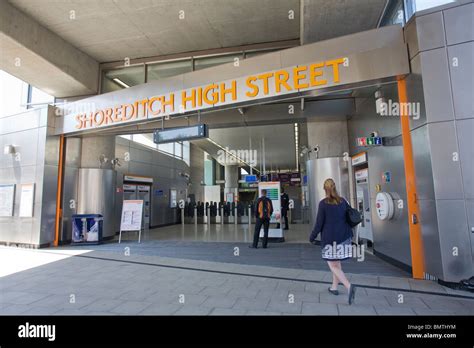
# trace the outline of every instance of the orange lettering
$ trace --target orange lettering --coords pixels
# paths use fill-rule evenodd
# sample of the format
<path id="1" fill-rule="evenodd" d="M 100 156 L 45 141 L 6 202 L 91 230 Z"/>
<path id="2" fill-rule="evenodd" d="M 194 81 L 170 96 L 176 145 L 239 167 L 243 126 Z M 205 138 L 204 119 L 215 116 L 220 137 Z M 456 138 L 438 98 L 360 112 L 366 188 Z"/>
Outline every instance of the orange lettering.
<path id="1" fill-rule="evenodd" d="M 203 92 L 203 99 L 204 103 L 211 105 L 213 105 L 217 103 L 219 99 L 219 95 L 217 91 L 214 90 L 218 87 L 216 84 L 212 84 L 205 87 L 205 88 Z M 210 91 L 213 90 L 213 91 L 212 95 L 211 93 L 212 99 L 209 99 L 208 96 L 209 91 Z"/>
<path id="2" fill-rule="evenodd" d="M 253 76 L 251 76 L 246 79 L 246 85 L 253 90 L 253 92 L 247 91 L 246 93 L 247 97 L 254 97 L 259 93 L 259 89 L 258 85 L 252 83 L 254 82 L 258 79 L 257 78 Z"/>
<path id="3" fill-rule="evenodd" d="M 113 111 L 112 108 L 107 108 L 107 110 L 106 108 L 104 112 L 106 123 L 107 125 L 110 120 L 110 123 L 113 123 L 112 116 Z"/>
<path id="4" fill-rule="evenodd" d="M 78 123 L 79 124 L 76 124 L 75 128 L 78 129 L 82 129 L 83 127 L 83 123 L 82 114 L 79 114 L 75 116 L 75 118 Z"/>
<path id="5" fill-rule="evenodd" d="M 181 100 L 182 98 L 182 102 L 181 104 L 184 109 L 186 109 L 186 105 L 188 101 L 191 101 L 192 108 L 195 108 L 196 106 L 196 89 L 195 88 L 191 89 L 191 95 L 189 96 L 188 97 L 185 90 L 183 90 L 181 96 L 182 94 Z"/>
<path id="6" fill-rule="evenodd" d="M 93 116 L 93 121 L 95 125 L 96 126 L 101 126 L 104 120 L 104 115 L 102 110 L 98 110 L 100 111 L 96 111 Z M 100 121 L 97 121 L 97 115 L 100 115 Z"/>
<path id="7" fill-rule="evenodd" d="M 135 105 L 133 104 L 123 104 L 122 107 L 122 121 L 126 121 L 135 118 L 136 113 L 135 112 Z M 127 118 L 127 109 L 131 109 L 131 112 L 129 116 Z"/>
<path id="8" fill-rule="evenodd" d="M 162 97 L 153 97 L 149 99 L 148 104 L 148 109 L 151 114 L 155 116 L 161 113 L 161 107 L 160 105 L 160 109 L 156 111 L 153 110 L 153 105 L 155 101 L 159 101 L 161 102 Z"/>
<path id="9" fill-rule="evenodd" d="M 237 98 L 236 89 L 236 82 L 234 79 L 232 82 L 231 80 L 232 87 L 228 89 L 225 88 L 225 83 L 221 83 L 220 86 L 220 101 L 221 103 L 225 102 L 225 96 L 230 93 L 232 95 L 232 99 L 234 102 Z"/>
<path id="10" fill-rule="evenodd" d="M 307 67 L 308 66 L 299 66 L 295 68 L 294 69 L 294 87 L 295 89 L 308 88 L 308 84 L 306 83 L 300 83 L 300 79 L 301 80 L 306 78 L 306 74 L 302 74 L 300 73 L 306 71 Z"/>
<path id="11" fill-rule="evenodd" d="M 332 66 L 333 68 L 333 77 L 334 83 L 338 83 L 339 81 L 339 65 L 344 63 L 344 58 L 338 58 L 340 59 L 331 60 L 326 62 L 326 66 Z"/>
<path id="12" fill-rule="evenodd" d="M 113 108 L 113 121 L 115 122 L 119 122 L 120 120 L 121 107 L 119 106 L 117 106 Z"/>
<path id="13" fill-rule="evenodd" d="M 275 81 L 276 91 L 277 93 L 281 92 L 281 87 L 282 85 L 289 91 L 293 90 L 292 89 L 290 85 L 287 82 L 289 78 L 289 73 L 285 70 L 282 70 L 275 72 Z"/>
<path id="14" fill-rule="evenodd" d="M 168 102 L 167 100 L 166 102 L 166 96 L 163 96 L 162 99 L 162 112 L 165 113 L 166 113 L 166 106 L 172 107 L 171 108 L 171 112 L 174 112 L 174 93 L 170 93 Z"/>
<path id="15" fill-rule="evenodd" d="M 323 75 L 323 71 L 321 70 L 315 70 L 324 67 L 324 63 L 318 63 L 316 64 L 311 64 L 310 67 L 310 85 L 312 86 L 316 86 L 323 85 L 327 84 L 327 80 L 323 79 L 319 80 L 316 78 Z"/>
<path id="16" fill-rule="evenodd" d="M 269 84 L 268 79 L 273 76 L 273 73 L 263 73 L 265 74 L 258 75 L 258 78 L 262 80 L 263 80 L 263 86 L 264 94 L 267 95 L 268 95 L 269 91 Z"/>

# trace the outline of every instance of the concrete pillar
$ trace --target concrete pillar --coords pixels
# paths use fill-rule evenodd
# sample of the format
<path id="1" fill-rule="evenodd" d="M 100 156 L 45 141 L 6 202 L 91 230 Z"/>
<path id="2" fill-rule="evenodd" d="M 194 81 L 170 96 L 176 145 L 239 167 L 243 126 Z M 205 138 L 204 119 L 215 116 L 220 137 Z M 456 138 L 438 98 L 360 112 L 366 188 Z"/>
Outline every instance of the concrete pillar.
<path id="1" fill-rule="evenodd" d="M 226 195 L 227 193 L 232 192 L 234 195 L 234 200 L 238 193 L 239 170 L 239 167 L 236 165 L 226 165 L 224 174 L 225 176 L 224 194 Z M 226 198 L 225 196 L 224 199 Z"/>
<path id="2" fill-rule="evenodd" d="M 81 163 L 81 168 L 93 168 L 112 169 L 112 165 L 111 160 L 115 158 L 115 136 L 98 136 L 96 137 L 84 137 L 82 140 Z"/>

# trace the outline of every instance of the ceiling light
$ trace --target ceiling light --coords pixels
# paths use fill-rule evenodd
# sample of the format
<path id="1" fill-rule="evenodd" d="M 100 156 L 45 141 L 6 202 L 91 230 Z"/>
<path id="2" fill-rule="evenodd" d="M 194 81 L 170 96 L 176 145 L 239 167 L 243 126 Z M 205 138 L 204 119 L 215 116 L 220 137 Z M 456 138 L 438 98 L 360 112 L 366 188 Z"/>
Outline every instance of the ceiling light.
<path id="1" fill-rule="evenodd" d="M 130 86 L 122 81 L 118 78 L 113 78 L 113 81 L 120 85 L 121 86 L 125 88 L 130 88 Z"/>

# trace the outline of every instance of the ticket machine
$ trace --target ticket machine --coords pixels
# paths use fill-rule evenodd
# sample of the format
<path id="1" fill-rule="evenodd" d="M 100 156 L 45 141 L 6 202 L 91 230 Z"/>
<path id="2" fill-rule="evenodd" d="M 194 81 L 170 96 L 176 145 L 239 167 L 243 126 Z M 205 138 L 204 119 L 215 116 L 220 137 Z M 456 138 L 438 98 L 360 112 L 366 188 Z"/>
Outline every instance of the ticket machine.
<path id="1" fill-rule="evenodd" d="M 151 190 L 151 186 L 147 185 L 138 185 L 137 188 L 137 198 L 138 200 L 142 200 L 144 201 L 143 205 L 144 213 L 144 226 L 145 228 L 149 228 L 150 224 L 150 213 L 151 209 L 150 202 Z"/>
<path id="2" fill-rule="evenodd" d="M 361 223 L 358 227 L 358 234 L 360 239 L 365 239 L 373 242 L 372 224 L 371 220 L 370 203 L 370 195 L 368 181 L 368 168 L 366 168 L 355 171 L 355 176 L 356 198 L 357 209 L 362 213 L 363 219 Z"/>

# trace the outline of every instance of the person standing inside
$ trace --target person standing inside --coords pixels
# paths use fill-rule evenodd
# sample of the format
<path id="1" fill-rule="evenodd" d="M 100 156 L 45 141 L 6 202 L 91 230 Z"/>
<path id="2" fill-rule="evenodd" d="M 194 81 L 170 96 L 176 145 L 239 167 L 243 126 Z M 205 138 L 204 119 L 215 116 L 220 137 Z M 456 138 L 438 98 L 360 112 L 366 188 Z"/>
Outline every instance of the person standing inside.
<path id="1" fill-rule="evenodd" d="M 289 230 L 288 214 L 289 204 L 289 197 L 287 193 L 286 194 L 284 188 L 282 188 L 281 191 L 281 203 L 282 219 L 284 218 L 285 225 L 284 230 Z"/>
<path id="2" fill-rule="evenodd" d="M 327 198 L 322 199 L 319 204 L 316 222 L 309 239 L 313 244 L 319 233 L 321 233 L 322 258 L 327 261 L 329 267 L 332 273 L 332 286 L 327 290 L 334 295 L 339 295 L 337 288 L 340 281 L 345 286 L 348 292 L 348 303 L 352 305 L 355 295 L 355 286 L 351 284 L 342 270 L 341 261 L 352 257 L 352 238 L 353 234 L 352 229 L 347 222 L 346 213 L 349 206 L 348 202 L 339 196 L 334 180 L 330 178 L 325 181 L 323 187 Z"/>
<path id="3" fill-rule="evenodd" d="M 248 247 L 253 248 L 258 248 L 258 244 L 260 233 L 261 228 L 263 224 L 264 230 L 264 235 L 262 243 L 262 248 L 267 248 L 270 219 L 273 212 L 273 208 L 272 201 L 266 197 L 267 193 L 267 189 L 261 189 L 261 196 L 257 199 L 254 212 L 256 217 L 256 222 L 253 241 L 253 244 Z"/>

